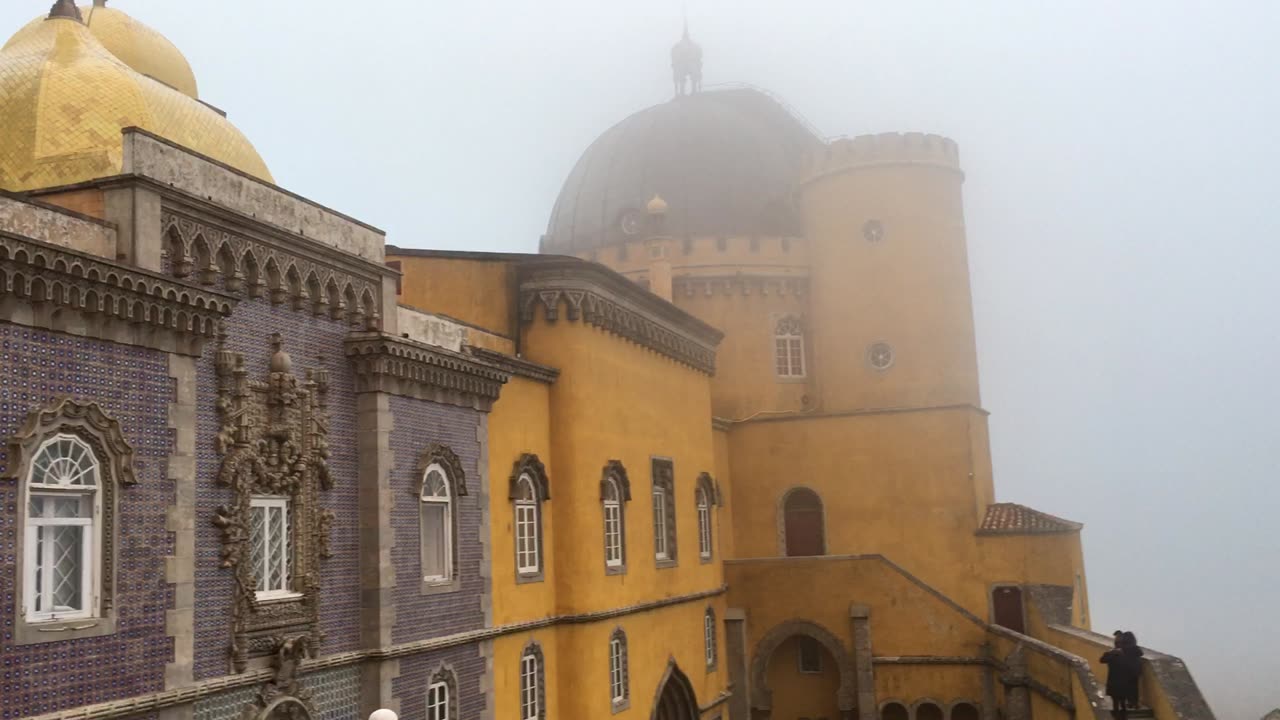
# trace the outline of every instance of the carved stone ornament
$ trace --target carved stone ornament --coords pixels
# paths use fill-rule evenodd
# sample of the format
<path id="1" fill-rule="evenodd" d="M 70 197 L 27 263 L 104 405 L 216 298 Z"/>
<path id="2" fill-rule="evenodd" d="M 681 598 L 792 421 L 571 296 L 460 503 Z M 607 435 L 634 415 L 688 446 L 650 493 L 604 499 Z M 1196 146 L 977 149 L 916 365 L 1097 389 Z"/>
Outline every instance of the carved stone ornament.
<path id="1" fill-rule="evenodd" d="M 499 396 L 502 386 L 511 379 L 510 373 L 470 355 L 381 333 L 350 333 L 345 343 L 345 351 L 356 377 L 356 392 L 382 392 L 484 411 L 488 411 Z"/>
<path id="2" fill-rule="evenodd" d="M 254 703 L 245 706 L 241 715 L 241 720 L 310 720 L 316 713 L 310 692 L 299 683 L 299 669 L 305 659 L 314 656 L 314 650 L 307 635 L 271 637 L 274 648 L 272 662 L 274 677 L 259 691 Z"/>
<path id="3" fill-rule="evenodd" d="M 428 469 L 433 465 L 439 465 L 445 469 L 450 488 L 450 494 L 455 497 L 468 495 L 465 470 L 461 460 L 450 447 L 437 443 L 432 443 L 420 454 L 417 466 L 417 471 L 424 476 Z M 420 486 L 414 491 L 415 496 L 420 496 L 422 490 Z"/>
<path id="4" fill-rule="evenodd" d="M 333 481 L 329 468 L 327 397 L 329 378 L 327 369 L 308 370 L 302 382 L 293 374 L 291 357 L 283 350 L 279 334 L 272 337 L 274 351 L 266 381 L 251 380 L 242 355 L 223 349 L 217 353 L 216 366 L 219 382 L 218 409 L 222 424 L 214 445 L 223 458 L 217 481 L 233 491 L 232 504 L 217 508 L 212 522 L 222 530 L 222 566 L 233 571 L 236 585 L 232 618 L 231 664 L 236 673 L 245 671 L 250 658 L 277 654 L 282 637 L 306 636 L 306 646 L 315 652 L 323 638 L 319 626 L 319 560 L 328 556 L 328 534 L 334 515 L 320 506 L 320 491 L 332 489 Z M 268 603 L 258 603 L 256 568 L 251 566 L 251 500 L 254 495 L 280 497 L 288 501 L 291 561 L 289 584 L 293 597 Z"/>
<path id="5" fill-rule="evenodd" d="M 538 493 L 538 500 L 542 503 L 551 499 L 549 478 L 544 465 L 537 455 L 529 453 L 523 453 L 513 466 L 513 470 L 509 478 L 509 499 L 515 500 L 519 495 L 519 482 L 521 477 L 527 475 L 532 479 Z"/>
<path id="6" fill-rule="evenodd" d="M 137 485 L 133 467 L 133 450 L 124 437 L 118 421 L 104 413 L 96 403 L 81 403 L 71 398 L 65 398 L 30 413 L 15 435 L 10 438 L 4 477 L 20 481 L 41 447 L 46 441 L 60 434 L 73 435 L 88 445 L 101 465 L 103 476 L 103 507 L 109 510 L 102 514 L 101 593 L 101 611 L 104 616 L 112 612 L 114 598 L 116 519 L 117 492 L 119 487 Z"/>

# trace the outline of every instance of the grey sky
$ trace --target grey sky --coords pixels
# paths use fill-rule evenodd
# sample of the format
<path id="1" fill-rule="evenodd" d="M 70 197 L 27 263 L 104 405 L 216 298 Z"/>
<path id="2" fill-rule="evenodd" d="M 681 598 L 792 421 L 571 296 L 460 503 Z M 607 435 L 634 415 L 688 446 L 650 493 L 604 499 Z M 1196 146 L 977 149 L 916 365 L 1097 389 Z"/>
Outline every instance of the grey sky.
<path id="1" fill-rule="evenodd" d="M 705 49 L 707 83 L 743 81 L 777 92 L 827 135 L 921 129 L 957 139 L 968 174 L 966 194 L 984 399 L 990 411 L 999 496 L 1087 523 L 1085 540 L 1096 630 L 1133 628 L 1145 644 L 1186 658 L 1222 720 L 1255 720 L 1280 703 L 1280 528 L 1280 458 L 1275 411 L 1280 404 L 1277 264 L 1280 260 L 1276 192 L 1280 187 L 1279 3 L 1261 1 L 1001 2 L 690 0 L 692 32 Z M 669 98 L 668 50 L 680 33 L 680 0 L 423 2 L 112 0 L 174 39 L 194 65 L 205 100 L 224 108 L 257 145 L 282 186 L 388 230 L 390 242 L 412 247 L 534 251 L 564 176 L 590 141 L 624 115 Z M 48 0 L 6 0 L 0 8 L 0 29 L 11 29 L 48 7 Z"/>

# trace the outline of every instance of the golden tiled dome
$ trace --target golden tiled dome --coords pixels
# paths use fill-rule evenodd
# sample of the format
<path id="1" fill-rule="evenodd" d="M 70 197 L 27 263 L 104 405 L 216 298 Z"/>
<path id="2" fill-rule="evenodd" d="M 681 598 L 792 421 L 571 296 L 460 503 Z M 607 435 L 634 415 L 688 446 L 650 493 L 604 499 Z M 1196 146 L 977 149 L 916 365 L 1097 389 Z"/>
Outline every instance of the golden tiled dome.
<path id="1" fill-rule="evenodd" d="M 249 140 L 222 115 L 198 101 L 134 71 L 105 48 L 82 22 L 68 17 L 52 17 L 22 31 L 0 53 L 0 189 L 16 191 L 65 185 L 120 173 L 122 166 L 122 130 L 133 125 L 269 182 L 273 180 L 267 168 Z"/>
<path id="2" fill-rule="evenodd" d="M 162 82 L 193 98 L 198 98 L 198 85 L 190 64 L 178 48 L 159 32 L 117 9 L 106 7 L 106 0 L 95 0 L 93 6 L 80 6 L 84 22 L 107 50 L 136 71 Z M 47 18 L 42 15 L 31 22 L 11 38 L 5 47 L 22 41 L 27 33 L 34 32 Z"/>

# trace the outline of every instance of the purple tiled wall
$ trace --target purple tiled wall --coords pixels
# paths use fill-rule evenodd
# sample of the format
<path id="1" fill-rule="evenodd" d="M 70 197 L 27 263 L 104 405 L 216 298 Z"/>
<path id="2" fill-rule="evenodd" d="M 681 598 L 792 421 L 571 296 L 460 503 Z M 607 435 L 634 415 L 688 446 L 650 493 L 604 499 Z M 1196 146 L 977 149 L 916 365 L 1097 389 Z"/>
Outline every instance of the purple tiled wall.
<path id="1" fill-rule="evenodd" d="M 265 380 L 272 351 L 270 340 L 271 333 L 282 333 L 284 349 L 292 358 L 294 371 L 301 379 L 308 368 L 327 367 L 332 379 L 328 395 L 330 466 L 335 483 L 333 490 L 320 492 L 320 503 L 335 513 L 330 548 L 334 557 L 321 561 L 321 624 L 326 637 L 319 653 L 324 655 L 358 649 L 360 613 L 357 497 L 356 416 L 352 378 L 342 345 L 349 328 L 344 322 L 320 318 L 261 300 L 244 300 L 227 323 L 227 349 L 244 354 L 251 380 Z M 217 378 L 214 366 L 215 348 L 210 346 L 198 366 L 195 670 L 197 680 L 228 674 L 232 599 L 232 573 L 220 567 L 220 531 L 210 523 L 214 507 L 230 502 L 230 491 L 215 483 L 221 460 L 212 443 L 220 424 L 216 408 Z"/>
<path id="2" fill-rule="evenodd" d="M 0 471 L 7 470 L 7 442 L 31 411 L 62 395 L 97 403 L 117 421 L 135 453 L 136 486 L 118 489 L 117 632 L 105 637 L 19 646 L 13 643 L 17 561 L 17 482 L 0 478 L 0 643 L 0 718 L 6 720 L 129 697 L 163 689 L 165 664 L 173 661 L 173 642 L 166 635 L 166 611 L 173 603 L 172 587 L 165 582 L 165 557 L 173 553 L 172 535 L 166 531 L 166 512 L 174 500 L 174 487 L 167 479 L 167 459 L 172 440 L 166 418 L 174 394 L 165 353 L 0 323 Z"/>
<path id="3" fill-rule="evenodd" d="M 391 519 L 397 540 L 391 556 L 396 569 L 396 620 L 392 641 L 399 643 L 442 636 L 484 627 L 483 597 L 486 587 L 481 571 L 483 562 L 480 466 L 481 448 L 477 433 L 487 431 L 486 415 L 478 411 L 394 396 L 390 401 L 395 425 L 390 441 L 396 459 L 392 482 L 393 510 Z M 458 455 L 465 469 L 468 495 L 458 499 L 457 547 L 459 590 L 448 594 L 423 595 L 421 591 L 421 565 L 418 505 L 414 498 L 420 483 L 417 467 L 420 453 L 432 442 L 447 445 Z"/>
<path id="4" fill-rule="evenodd" d="M 431 677 L 442 664 L 448 665 L 455 673 L 458 685 L 459 717 L 465 720 L 482 717 L 486 704 L 486 693 L 482 690 L 481 681 L 484 676 L 486 663 L 480 652 L 480 644 L 471 644 L 433 653 L 401 658 L 400 663 L 400 674 L 392 683 L 392 693 L 400 702 L 400 716 L 404 718 L 426 718 L 426 694 Z"/>

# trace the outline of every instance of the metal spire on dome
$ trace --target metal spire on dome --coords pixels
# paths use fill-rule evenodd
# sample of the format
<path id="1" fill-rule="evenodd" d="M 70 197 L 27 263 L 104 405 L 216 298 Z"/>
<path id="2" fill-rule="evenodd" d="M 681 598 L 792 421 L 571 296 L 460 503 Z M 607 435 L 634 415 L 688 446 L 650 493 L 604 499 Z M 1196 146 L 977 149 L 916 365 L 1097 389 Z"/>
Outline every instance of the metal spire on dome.
<path id="1" fill-rule="evenodd" d="M 83 18 L 79 9 L 73 0 L 57 0 L 52 5 L 48 18 L 67 18 L 76 20 L 83 23 Z"/>
<path id="2" fill-rule="evenodd" d="M 672 48 L 672 65 L 676 97 L 701 92 L 702 86 L 703 50 L 690 37 L 688 21 L 686 10 L 684 21 L 684 30 L 682 40 Z"/>

